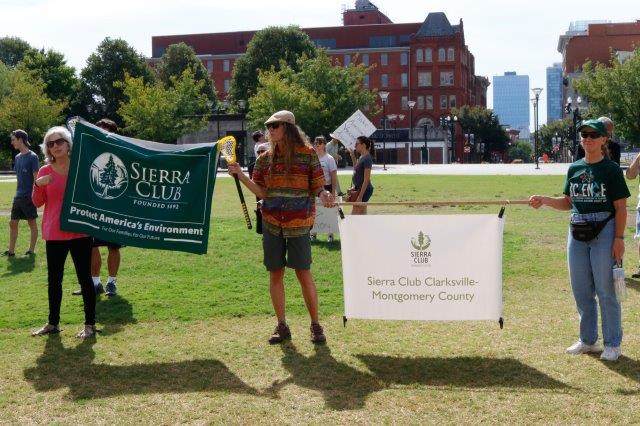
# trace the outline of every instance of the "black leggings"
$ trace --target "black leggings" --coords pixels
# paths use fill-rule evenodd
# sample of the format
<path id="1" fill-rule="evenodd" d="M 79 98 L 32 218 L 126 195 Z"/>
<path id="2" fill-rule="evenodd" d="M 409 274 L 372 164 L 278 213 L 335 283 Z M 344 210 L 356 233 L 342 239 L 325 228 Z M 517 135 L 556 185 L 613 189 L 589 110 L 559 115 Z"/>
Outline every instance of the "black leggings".
<path id="1" fill-rule="evenodd" d="M 65 261 L 70 251 L 75 268 L 78 281 L 81 285 L 86 325 L 95 325 L 96 294 L 91 275 L 91 262 L 92 240 L 89 236 L 70 240 L 64 240 L 46 241 L 46 249 L 48 276 L 49 324 L 58 326 L 60 319 L 60 311 L 62 296 L 62 285 Z"/>

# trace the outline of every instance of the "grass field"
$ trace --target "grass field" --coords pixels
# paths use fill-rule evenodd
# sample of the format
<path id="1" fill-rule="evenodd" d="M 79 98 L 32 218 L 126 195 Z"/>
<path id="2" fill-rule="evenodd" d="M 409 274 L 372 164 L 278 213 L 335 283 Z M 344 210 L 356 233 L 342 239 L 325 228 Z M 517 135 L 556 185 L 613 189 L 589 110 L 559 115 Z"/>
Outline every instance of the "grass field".
<path id="1" fill-rule="evenodd" d="M 47 322 L 45 247 L 40 243 L 33 261 L 21 256 L 0 262 L 0 423 L 125 424 L 223 423 L 352 424 L 391 423 L 587 423 L 639 423 L 637 403 L 640 392 L 640 283 L 629 279 L 629 297 L 623 306 L 624 356 L 615 364 L 602 363 L 596 356 L 566 356 L 563 349 L 577 339 L 577 316 L 566 276 L 565 246 L 567 214 L 545 209 L 535 211 L 525 206 L 508 206 L 506 214 L 504 257 L 504 331 L 492 322 L 414 322 L 350 321 L 343 329 L 340 243 L 313 243 L 313 271 L 319 291 L 321 318 L 329 339 L 326 347 L 315 347 L 308 341 L 308 321 L 299 288 L 291 273 L 287 274 L 287 311 L 294 338 L 290 345 L 270 346 L 265 342 L 274 325 L 258 235 L 246 230 L 232 180 L 220 178 L 216 185 L 208 255 L 202 256 L 125 247 L 119 279 L 119 297 L 98 300 L 98 326 L 104 331 L 94 340 L 81 342 L 73 337 L 83 320 L 80 299 L 69 294 L 77 287 L 72 267 L 66 268 L 60 337 L 31 338 L 28 331 Z M 375 176 L 375 201 L 474 199 L 494 200 L 527 198 L 531 193 L 560 194 L 563 177 L 419 176 Z M 498 206 L 457 208 L 370 208 L 370 214 L 498 213 Z M 0 230 L 6 230 L 14 183 L 0 183 Z M 638 263 L 638 256 L 629 222 L 626 263 L 629 272 Z M 19 253 L 26 251 L 27 227 L 20 228 Z M 1 231 L 0 247 L 5 248 L 8 232 Z"/>

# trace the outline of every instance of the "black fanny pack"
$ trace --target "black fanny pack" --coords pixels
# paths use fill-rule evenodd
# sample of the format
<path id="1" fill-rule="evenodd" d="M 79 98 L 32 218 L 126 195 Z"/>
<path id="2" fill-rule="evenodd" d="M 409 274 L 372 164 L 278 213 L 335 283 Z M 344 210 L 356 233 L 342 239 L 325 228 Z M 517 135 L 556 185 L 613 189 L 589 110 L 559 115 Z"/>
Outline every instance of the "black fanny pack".
<path id="1" fill-rule="evenodd" d="M 597 237 L 602 230 L 606 225 L 614 216 L 612 213 L 609 217 L 602 221 L 587 221 L 583 222 L 571 223 L 570 226 L 571 232 L 574 239 L 579 241 L 586 242 L 590 241 Z"/>

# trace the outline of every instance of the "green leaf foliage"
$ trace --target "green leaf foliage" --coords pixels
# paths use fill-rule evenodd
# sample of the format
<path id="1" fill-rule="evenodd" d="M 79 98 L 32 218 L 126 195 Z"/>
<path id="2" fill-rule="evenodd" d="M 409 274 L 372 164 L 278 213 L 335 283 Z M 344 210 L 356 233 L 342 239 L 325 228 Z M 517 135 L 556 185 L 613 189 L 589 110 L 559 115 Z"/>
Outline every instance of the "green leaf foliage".
<path id="1" fill-rule="evenodd" d="M 315 58 L 300 57 L 297 64 L 299 72 L 283 63 L 280 71 L 267 71 L 260 74 L 258 91 L 250 100 L 251 109 L 248 115 L 249 122 L 255 127 L 261 127 L 266 119 L 275 111 L 286 109 L 294 112 L 297 124 L 311 137 L 327 134 L 336 128 L 358 109 L 364 110 L 368 107 L 375 111 L 376 94 L 362 86 L 362 81 L 367 72 L 368 68 L 362 65 L 351 65 L 344 67 L 332 63 L 326 52 L 320 50 Z"/>
<path id="2" fill-rule="evenodd" d="M 508 155 L 511 160 L 515 160 L 518 159 L 524 162 L 530 162 L 532 158 L 533 153 L 533 149 L 531 143 L 523 140 L 519 140 L 512 146 L 508 150 Z"/>
<path id="3" fill-rule="evenodd" d="M 594 66 L 591 62 L 587 62 L 583 67 L 584 76 L 574 82 L 574 88 L 589 100 L 589 108 L 588 117 L 608 116 L 614 121 L 616 135 L 624 138 L 634 146 L 640 145 L 640 48 L 637 48 L 629 59 L 621 64 L 616 58 L 612 60 L 610 66 L 599 64 Z"/>
<path id="4" fill-rule="evenodd" d="M 553 155 L 553 139 L 556 135 L 562 139 L 562 143 L 567 145 L 568 147 L 572 147 L 571 130 L 571 126 L 573 125 L 572 120 L 567 118 L 562 120 L 555 120 L 544 125 L 539 128 L 539 155 L 546 153 L 551 156 Z"/>
<path id="5" fill-rule="evenodd" d="M 195 79 L 191 70 L 187 68 L 180 77 L 170 77 L 172 85 L 165 87 L 160 81 L 146 83 L 143 77 L 126 76 L 124 81 L 116 84 L 123 91 L 125 98 L 118 111 L 124 122 L 124 132 L 138 138 L 168 143 L 176 143 L 177 138 L 183 135 L 204 129 L 206 125 L 208 116 L 207 97 L 203 92 L 203 81 Z"/>
<path id="6" fill-rule="evenodd" d="M 498 151 L 502 152 L 506 149 L 509 138 L 505 131 L 500 124 L 498 118 L 491 109 L 478 106 L 470 106 L 466 105 L 460 108 L 454 108 L 451 113 L 457 116 L 459 123 L 462 128 L 464 134 L 473 134 L 475 143 L 485 143 L 484 160 L 488 161 L 492 151 Z"/>
<path id="7" fill-rule="evenodd" d="M 34 50 L 34 48 L 27 42 L 17 37 L 2 37 L 0 40 L 0 61 L 10 68 L 17 66 L 23 58 L 27 52 Z"/>
<path id="8" fill-rule="evenodd" d="M 283 63 L 298 72 L 298 59 L 303 56 L 311 58 L 316 56 L 317 49 L 308 35 L 295 26 L 287 27 L 270 27 L 256 32 L 252 39 L 247 46 L 246 53 L 235 62 L 233 76 L 229 93 L 231 98 L 235 100 L 247 100 L 257 92 L 259 71 L 280 70 Z"/>
<path id="9" fill-rule="evenodd" d="M 122 85 L 116 83 L 124 80 L 126 74 L 134 78 L 139 77 L 146 83 L 153 82 L 155 78 L 144 57 L 133 49 L 127 42 L 121 39 L 111 39 L 107 37 L 101 42 L 96 51 L 88 58 L 86 66 L 81 72 L 80 92 L 74 107 L 74 112 L 92 121 L 96 121 L 105 116 L 116 121 L 122 121 L 118 111 L 122 102 L 126 100 Z"/>
<path id="10" fill-rule="evenodd" d="M 202 91 L 210 101 L 215 101 L 216 97 L 213 81 L 207 70 L 200 59 L 196 55 L 193 49 L 181 41 L 181 43 L 170 45 L 166 50 L 159 62 L 157 67 L 158 77 L 166 87 L 172 86 L 172 77 L 180 77 L 185 70 L 189 69 L 193 74 L 195 81 L 202 81 Z"/>

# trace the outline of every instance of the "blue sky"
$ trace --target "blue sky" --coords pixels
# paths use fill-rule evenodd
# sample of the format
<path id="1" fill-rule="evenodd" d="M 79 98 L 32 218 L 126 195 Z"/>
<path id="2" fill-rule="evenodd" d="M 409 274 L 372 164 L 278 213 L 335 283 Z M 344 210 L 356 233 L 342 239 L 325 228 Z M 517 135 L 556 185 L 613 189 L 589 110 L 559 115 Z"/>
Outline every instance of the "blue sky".
<path id="1" fill-rule="evenodd" d="M 165 1 L 110 0 L 106 2 L 70 0 L 0 0 L 0 9 L 3 23 L 0 29 L 0 36 L 17 36 L 37 47 L 53 48 L 65 54 L 70 65 L 81 70 L 87 58 L 105 37 L 123 38 L 145 56 L 151 55 L 151 36 L 157 35 L 235 31 L 263 28 L 272 25 L 298 25 L 302 27 L 341 26 L 341 11 L 343 6 L 353 7 L 355 0 L 329 0 L 315 1 L 293 0 L 263 1 L 249 0 L 235 1 L 187 0 Z M 453 1 L 449 0 L 372 0 L 393 22 L 422 22 L 429 12 L 445 12 L 453 25 L 463 18 L 466 42 L 476 59 L 476 74 L 490 77 L 509 71 L 529 75 L 531 87 L 546 87 L 545 67 L 562 60 L 557 50 L 558 36 L 566 31 L 571 21 L 593 19 L 626 22 L 640 20 L 640 8 L 636 0 L 611 0 L 606 2 L 591 0 L 576 1 L 464 0 Z M 546 120 L 546 97 L 543 91 L 540 102 L 540 122 Z M 489 108 L 492 104 L 491 86 L 488 94 Z"/>

